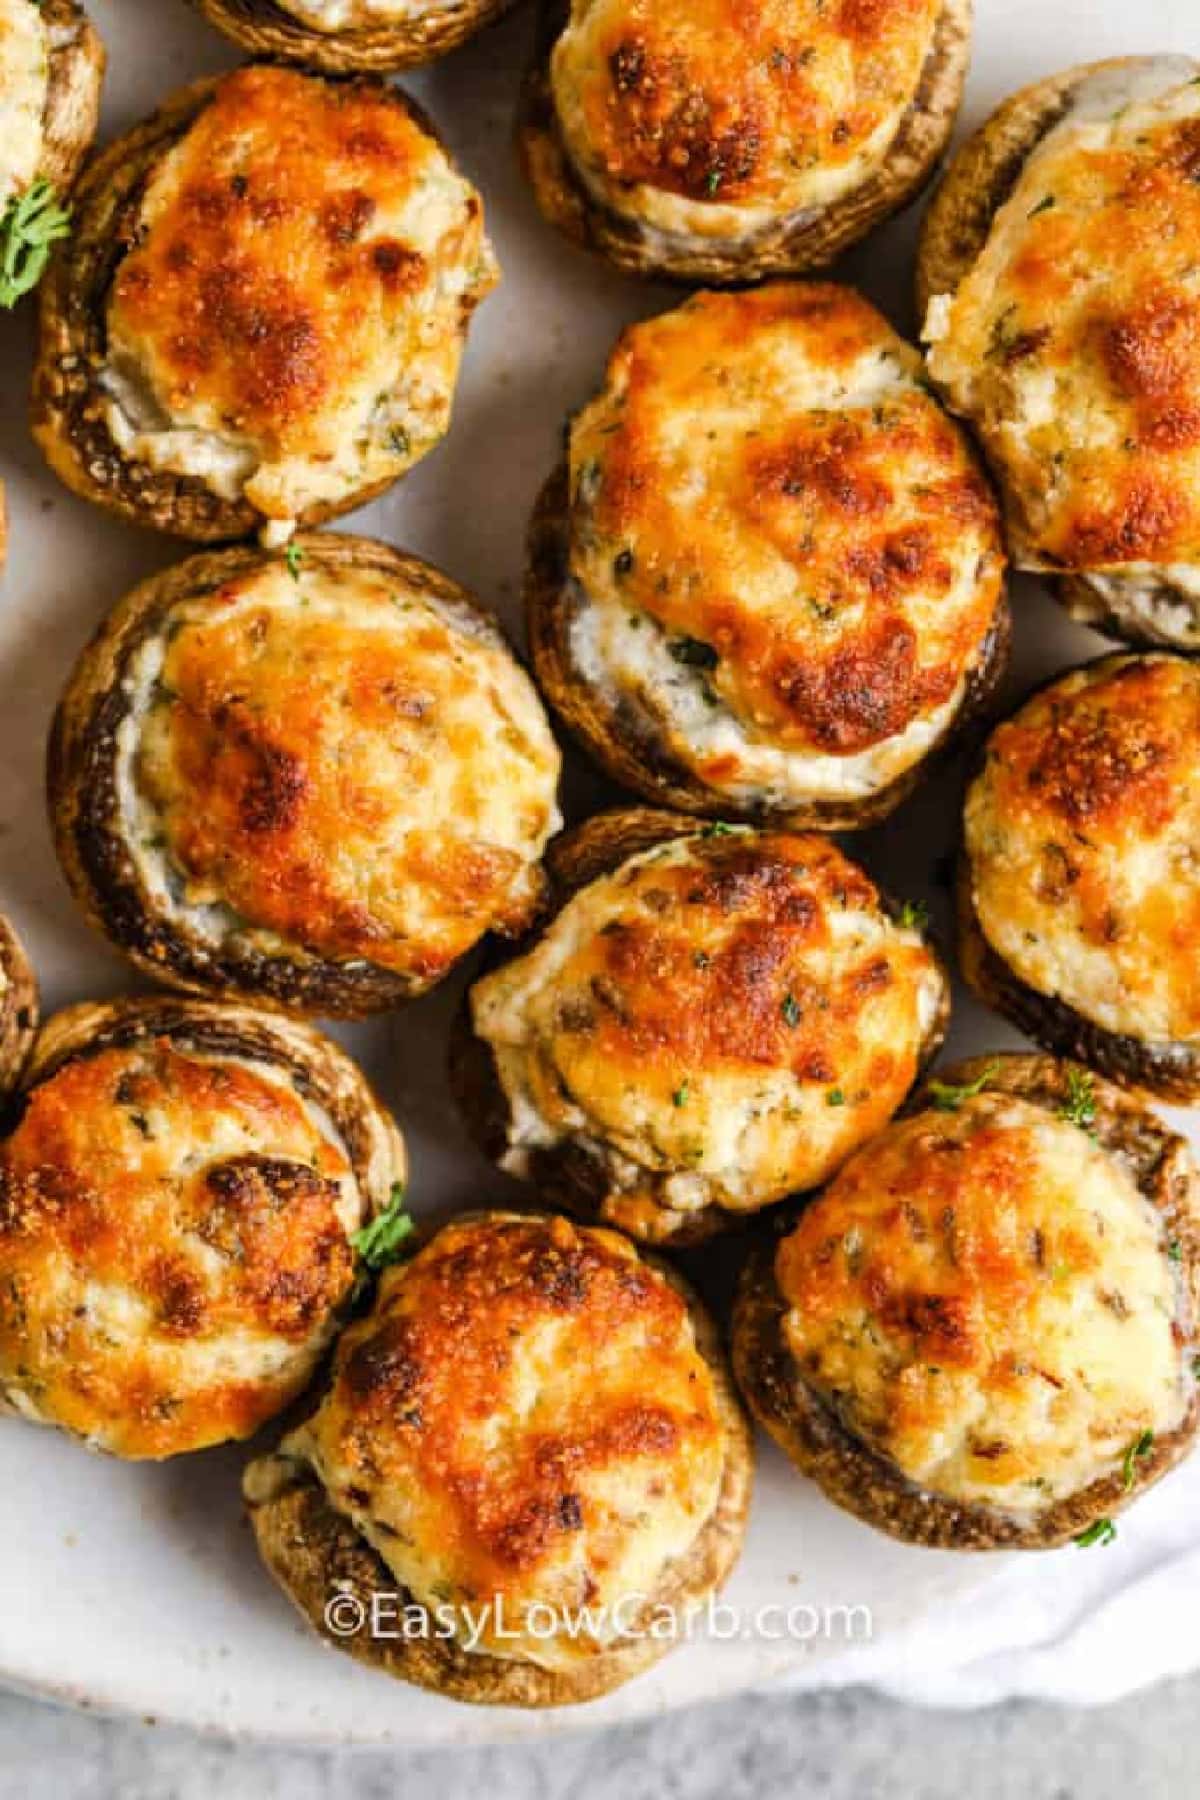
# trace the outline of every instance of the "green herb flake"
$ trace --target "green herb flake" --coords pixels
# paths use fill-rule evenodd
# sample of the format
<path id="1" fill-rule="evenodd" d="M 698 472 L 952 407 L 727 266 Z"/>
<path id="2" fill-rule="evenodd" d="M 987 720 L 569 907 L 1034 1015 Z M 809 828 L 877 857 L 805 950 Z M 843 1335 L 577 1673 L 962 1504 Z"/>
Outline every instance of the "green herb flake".
<path id="1" fill-rule="evenodd" d="M 1027 213 L 1027 218 L 1032 219 L 1053 208 L 1056 204 L 1056 197 L 1052 194 L 1048 194 Z"/>
<path id="2" fill-rule="evenodd" d="M 830 1107 L 839 1107 L 844 1106 L 846 1102 L 844 1092 L 841 1088 L 835 1087 L 827 1091 L 826 1098 L 826 1104 Z"/>
<path id="3" fill-rule="evenodd" d="M 1154 1443 L 1154 1434 L 1152 1430 L 1147 1429 L 1131 1442 L 1124 1455 L 1122 1466 L 1122 1483 L 1126 1491 L 1131 1490 L 1135 1484 L 1137 1463 L 1150 1456 Z"/>
<path id="4" fill-rule="evenodd" d="M 413 1220 L 406 1210 L 406 1198 L 404 1184 L 398 1183 L 392 1187 L 388 1205 L 351 1237 L 351 1243 L 355 1252 L 370 1269 L 378 1270 L 397 1260 L 402 1253 L 402 1247 L 415 1229 Z"/>
<path id="5" fill-rule="evenodd" d="M 791 1028 L 795 1028 L 800 1022 L 802 1015 L 802 1010 L 794 995 L 789 992 L 785 995 L 780 1008 L 782 1019 Z"/>
<path id="6" fill-rule="evenodd" d="M 298 582 L 305 557 L 304 549 L 294 540 L 287 545 L 284 558 L 288 572 L 293 580 Z"/>
<path id="7" fill-rule="evenodd" d="M 700 835 L 704 838 L 720 838 L 737 834 L 749 828 L 732 825 L 724 821 L 717 820 L 705 826 Z"/>
<path id="8" fill-rule="evenodd" d="M 1093 1077 L 1090 1072 L 1070 1065 L 1066 1070 L 1067 1092 L 1066 1097 L 1058 1109 L 1058 1116 L 1086 1132 L 1094 1123 L 1097 1111 Z"/>
<path id="9" fill-rule="evenodd" d="M 898 915 L 898 923 L 902 928 L 923 931 L 929 924 L 929 909 L 925 902 L 919 901 L 906 901 L 901 905 Z"/>
<path id="10" fill-rule="evenodd" d="M 673 1105 L 678 1109 L 684 1108 L 688 1103 L 690 1088 L 690 1082 L 685 1079 L 672 1095 Z"/>
<path id="11" fill-rule="evenodd" d="M 388 443 L 393 452 L 402 457 L 408 457 L 411 453 L 411 439 L 407 430 L 403 426 L 395 425 L 388 430 Z"/>
<path id="12" fill-rule="evenodd" d="M 935 1108 L 944 1111 L 957 1112 L 964 1103 L 980 1094 L 1000 1067 L 996 1060 L 988 1063 L 976 1078 L 969 1083 L 956 1085 L 933 1080 L 928 1085 L 928 1093 Z"/>
<path id="13" fill-rule="evenodd" d="M 711 198 L 716 196 L 722 186 L 723 174 L 720 169 L 711 169 L 706 178 L 706 194 Z"/>
<path id="14" fill-rule="evenodd" d="M 1116 1527 L 1109 1518 L 1101 1518 L 1075 1536 L 1073 1541 L 1078 1547 L 1085 1548 L 1096 1546 L 1106 1547 L 1115 1541 L 1117 1534 Z"/>
<path id="15" fill-rule="evenodd" d="M 9 308 L 36 286 L 45 270 L 53 243 L 67 236 L 70 228 L 70 210 L 59 205 L 56 190 L 48 180 L 41 179 L 34 182 L 22 193 L 11 198 L 0 217 L 0 307 Z"/>

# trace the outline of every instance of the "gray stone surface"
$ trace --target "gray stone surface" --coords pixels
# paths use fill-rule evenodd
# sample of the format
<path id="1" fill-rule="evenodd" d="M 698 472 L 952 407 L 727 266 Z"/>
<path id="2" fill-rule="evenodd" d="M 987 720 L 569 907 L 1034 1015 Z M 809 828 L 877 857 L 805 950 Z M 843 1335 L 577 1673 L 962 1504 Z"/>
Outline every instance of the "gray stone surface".
<path id="1" fill-rule="evenodd" d="M 1200 1709 L 1200 1678 L 1170 1684 L 1095 1713 L 1021 1705 L 968 1714 L 937 1714 L 900 1708 L 871 1694 L 858 1693 L 800 1700 L 777 1697 L 745 1700 L 603 1735 L 581 1733 L 532 1750 L 450 1752 L 406 1758 L 392 1753 L 329 1754 L 236 1748 L 174 1731 L 100 1720 L 0 1696 L 0 1800 L 379 1800 L 436 1794 L 444 1800 L 675 1800 L 780 1800 L 789 1795 L 845 1800 L 1190 1800 L 1200 1791 L 1200 1749 L 1191 1730 Z"/>

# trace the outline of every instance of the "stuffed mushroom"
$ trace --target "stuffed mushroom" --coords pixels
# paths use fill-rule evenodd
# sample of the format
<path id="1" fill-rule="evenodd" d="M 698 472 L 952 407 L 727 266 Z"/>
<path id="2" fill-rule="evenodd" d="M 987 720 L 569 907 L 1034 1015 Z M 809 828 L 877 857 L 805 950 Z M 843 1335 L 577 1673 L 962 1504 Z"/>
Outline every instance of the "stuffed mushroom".
<path id="1" fill-rule="evenodd" d="M 826 264 L 913 197 L 931 173 L 954 124 L 969 55 L 971 0 L 839 0 L 763 0 L 752 6 L 716 0 L 542 0 L 539 42 L 523 91 L 518 132 L 525 170 L 544 215 L 570 238 L 631 272 L 693 282 L 746 282 Z"/>
<path id="2" fill-rule="evenodd" d="M 497 279 L 478 194 L 456 170 L 425 119 L 399 90 L 374 80 L 336 81 L 276 66 L 252 65 L 185 89 L 93 162 L 78 193 L 76 230 L 44 283 L 33 407 L 33 431 L 52 467 L 70 488 L 125 518 L 203 542 L 259 535 L 269 543 L 363 504 L 388 487 L 439 442 L 446 431 L 470 314 Z"/>
<path id="3" fill-rule="evenodd" d="M 515 934 L 527 926 L 542 898 L 541 852 L 559 822 L 555 795 L 561 759 L 536 691 L 491 617 L 463 590 L 430 566 L 367 539 L 318 533 L 296 539 L 285 557 L 246 546 L 201 554 L 141 585 L 115 610 L 83 654 L 61 703 L 51 737 L 48 789 L 60 861 L 88 918 L 147 972 L 186 988 L 259 998 L 299 1011 L 356 1017 L 426 991 L 489 930 Z"/>
<path id="4" fill-rule="evenodd" d="M 0 1107 L 19 1078 L 33 1041 L 38 1022 L 38 992 L 36 980 L 24 949 L 10 922 L 0 913 Z"/>
<path id="5" fill-rule="evenodd" d="M 985 703 L 1003 665 L 1008 631 L 998 513 L 965 438 L 926 390 L 920 358 L 867 302 L 849 290 L 824 284 L 782 283 L 734 295 L 705 294 L 625 332 L 611 356 L 603 389 L 569 426 L 567 459 L 543 492 L 532 527 L 527 595 L 532 656 L 542 687 L 567 724 L 617 781 L 648 799 L 702 814 L 839 828 L 869 825 L 886 815 L 914 785 L 928 757 Z"/>
<path id="6" fill-rule="evenodd" d="M 666 1653 L 691 1616 L 720 1587 L 741 1551 L 752 1478 L 752 1440 L 710 1318 L 674 1273 L 644 1259 L 625 1237 L 547 1216 L 492 1212 L 461 1217 L 443 1228 L 412 1260 L 384 1272 L 372 1313 L 343 1334 L 326 1392 L 310 1419 L 247 1471 L 245 1489 L 259 1546 L 270 1572 L 323 1637 L 375 1668 L 458 1700 L 530 1707 L 568 1704 L 606 1693 Z M 349 1608 L 339 1619 L 329 1602 L 339 1594 Z"/>
<path id="7" fill-rule="evenodd" d="M 70 210 L 65 197 L 95 134 L 105 59 L 103 47 L 78 0 L 0 0 L 0 308 L 10 308 L 38 284 L 53 246 L 70 229 Z M 0 483 L 0 565 L 5 559 L 7 528 L 4 489 Z"/>
<path id="8" fill-rule="evenodd" d="M 919 287 L 932 376 L 952 406 L 972 423 L 1005 496 L 1011 554 L 1018 566 L 1050 576 L 1071 616 L 1134 643 L 1200 652 L 1200 303 L 1195 289 L 1193 248 L 1200 230 L 1200 61 L 1162 55 L 1075 68 L 1022 91 L 1003 105 L 959 154 L 927 216 L 920 258 Z"/>
<path id="9" fill-rule="evenodd" d="M 449 52 L 507 11 L 513 0 L 193 0 L 201 13 L 218 29 L 237 44 L 256 53 L 335 73 L 382 72 L 423 64 Z"/>
<path id="10" fill-rule="evenodd" d="M 403 1199 L 404 1151 L 397 1130 L 345 1053 L 309 1028 L 246 1008 L 164 998 L 72 1007 L 43 1026 L 22 1080 L 16 1120 L 0 1147 L 0 1407 L 31 1421 L 55 1426 L 122 1459 L 158 1459 L 249 1436 L 304 1389 L 348 1307 L 359 1271 L 355 1237 Z"/>
<path id="11" fill-rule="evenodd" d="M 1200 1177 L 1187 1146 L 1144 1103 L 1072 1064 L 1016 1055 L 975 1060 L 930 1085 L 915 1111 L 859 1151 L 784 1237 L 756 1253 L 745 1273 L 734 1322 L 735 1369 L 753 1411 L 802 1472 L 813 1477 L 830 1498 L 868 1523 L 908 1542 L 954 1549 L 1014 1549 L 1109 1541 L 1113 1516 L 1190 1451 L 1199 1421 L 1197 1310 L 1200 1281 Z"/>
<path id="12" fill-rule="evenodd" d="M 944 1034 L 949 1006 L 948 981 L 911 908 L 888 911 L 867 875 L 824 837 L 701 826 L 678 815 L 638 810 L 599 815 L 552 848 L 558 907 L 531 946 L 475 984 L 457 1039 L 452 1070 L 461 1105 L 485 1152 L 554 1201 L 651 1241 L 690 1242 L 730 1226 L 795 1192 L 814 1188 L 891 1118 Z"/>
<path id="13" fill-rule="evenodd" d="M 1200 927 L 1200 669 L 1182 657 L 1159 653 L 1106 657 L 1052 681 L 994 732 L 966 800 L 958 893 L 960 960 L 964 975 L 981 997 L 1049 1049 L 1076 1057 L 1116 1080 L 1146 1087 L 1165 1098 L 1186 1103 L 1200 1101 L 1200 977 L 1195 950 Z"/>

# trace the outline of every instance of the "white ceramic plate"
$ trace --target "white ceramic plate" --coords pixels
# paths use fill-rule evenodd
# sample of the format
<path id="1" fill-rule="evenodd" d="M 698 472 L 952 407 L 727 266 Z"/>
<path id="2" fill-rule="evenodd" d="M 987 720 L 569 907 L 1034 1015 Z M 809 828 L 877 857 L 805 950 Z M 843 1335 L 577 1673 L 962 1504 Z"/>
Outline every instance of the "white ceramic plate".
<path id="1" fill-rule="evenodd" d="M 154 1468 L 95 1459 L 52 1433 L 0 1421 L 0 1679 L 49 1695 L 245 1735 L 329 1742 L 465 1743 L 529 1736 L 650 1713 L 753 1685 L 846 1650 L 842 1631 L 810 1646 L 751 1637 L 689 1645 L 607 1700 L 581 1710 L 531 1715 L 454 1706 L 369 1673 L 313 1641 L 259 1567 L 238 1501 L 241 1452 L 217 1452 Z M 527 10 L 412 83 L 483 190 L 506 281 L 477 318 L 450 439 L 402 487 L 350 523 L 430 558 L 496 606 L 516 630 L 524 526 L 534 495 L 554 460 L 564 417 L 593 390 L 613 336 L 624 322 L 668 304 L 670 295 L 618 278 L 562 245 L 536 215 L 513 165 L 510 114 L 532 22 Z M 184 554 L 183 547 L 123 528 L 65 494 L 44 470 L 24 428 L 31 323 L 28 309 L 0 325 L 0 462 L 11 509 L 11 558 L 0 595 L 0 903 L 18 922 L 42 978 L 46 1008 L 129 989 L 128 973 L 77 918 L 52 856 L 41 797 L 44 732 L 70 662 L 105 610 L 135 581 Z M 746 1620 L 763 1605 L 869 1606 L 878 1642 L 936 1606 L 960 1604 L 995 1563 L 901 1547 L 842 1516 L 765 1451 L 746 1555 L 725 1596 Z M 1075 61 L 1150 50 L 1198 50 L 1194 0 L 977 0 L 977 37 L 964 126 L 1016 86 Z M 506 1184 L 467 1148 L 441 1078 L 447 1025 L 461 985 L 455 981 L 425 1003 L 343 1034 L 396 1110 L 412 1149 L 414 1209 L 425 1213 L 502 1197 Z M 111 55 L 103 129 L 110 134 L 144 115 L 173 87 L 234 60 L 180 0 L 89 0 Z M 895 892 L 927 898 L 945 923 L 944 867 L 957 807 L 956 773 L 949 770 L 855 849 Z M 1099 647 L 1030 582 L 1018 585 L 1012 695 Z M 910 291 L 914 215 L 879 232 L 838 271 L 865 288 L 912 335 Z M 959 1054 L 1013 1042 L 1013 1036 L 961 995 L 950 1050 Z M 566 790 L 574 817 L 607 798 L 600 782 L 575 765 Z M 706 1255 L 706 1274 L 718 1284 L 727 1273 L 720 1245 Z"/>

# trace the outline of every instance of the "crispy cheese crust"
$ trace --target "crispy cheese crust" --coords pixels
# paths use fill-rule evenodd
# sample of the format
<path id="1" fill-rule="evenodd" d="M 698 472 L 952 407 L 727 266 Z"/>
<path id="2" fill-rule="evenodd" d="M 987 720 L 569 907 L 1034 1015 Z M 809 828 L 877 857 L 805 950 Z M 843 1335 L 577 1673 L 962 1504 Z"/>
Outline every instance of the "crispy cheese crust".
<path id="1" fill-rule="evenodd" d="M 748 1440 L 699 1313 L 675 1279 L 644 1261 L 625 1238 L 540 1215 L 485 1214 L 454 1220 L 408 1263 L 384 1272 L 372 1314 L 343 1334 L 328 1390 L 311 1420 L 284 1440 L 279 1455 L 249 1470 L 246 1491 L 256 1511 L 271 1500 L 288 1465 L 318 1482 L 330 1506 L 359 1533 L 412 1601 L 455 1626 L 454 1690 L 464 1697 L 546 1703 L 546 1698 L 582 1698 L 621 1677 L 623 1656 L 647 1657 L 644 1629 L 652 1602 L 687 1607 L 712 1589 L 735 1556 L 747 1495 Z M 738 1501 L 724 1520 L 720 1570 L 696 1556 L 728 1503 L 730 1470 L 736 1470 Z M 498 1659 L 517 1678 L 503 1693 L 488 1684 Z M 473 1605 L 481 1627 L 473 1645 L 466 1644 L 464 1608 Z M 402 1662 L 395 1672 L 427 1680 L 431 1671 Z"/>
<path id="2" fill-rule="evenodd" d="M 356 1274 L 350 1237 L 382 1197 L 357 1126 L 346 1121 L 335 1087 L 321 1091 L 305 1058 L 325 1059 L 335 1086 L 354 1088 L 341 1055 L 314 1035 L 285 1038 L 259 1015 L 142 1003 L 141 1009 L 90 1009 L 81 1029 L 67 1013 L 47 1027 L 34 1055 L 16 1124 L 0 1148 L 0 1396 L 9 1411 L 77 1434 L 91 1446 L 126 1458 L 159 1458 L 249 1435 L 303 1389 L 327 1344 Z M 383 1175 L 402 1176 L 402 1159 L 388 1141 Z M 360 1084 L 354 1097 L 362 1115 L 372 1105 Z M 63 1032 L 76 1038 L 59 1053 Z"/>
<path id="3" fill-rule="evenodd" d="M 1200 1048 L 1200 985 L 1196 949 L 1200 936 L 1200 877 L 1194 859 L 1200 832 L 1200 670 L 1180 658 L 1161 655 L 1110 657 L 1070 673 L 1043 689 L 993 734 L 965 808 L 965 897 L 990 949 L 1030 988 L 1064 1004 L 1109 1033 Z"/>
<path id="4" fill-rule="evenodd" d="M 426 990 L 489 929 L 513 932 L 526 925 L 542 894 L 541 851 L 558 822 L 555 795 L 560 759 L 535 691 L 491 619 L 437 571 L 367 540 L 325 535 L 299 539 L 290 560 L 246 549 L 201 556 L 133 591 L 84 653 L 61 704 L 51 755 L 50 794 L 63 864 L 88 913 L 126 949 L 180 982 L 264 992 L 295 1008 L 356 1013 Z"/>
<path id="5" fill-rule="evenodd" d="M 605 386 L 572 424 L 569 448 L 569 588 L 566 650 L 576 676 L 611 714 L 641 718 L 668 758 L 714 800 L 748 812 L 799 812 L 807 803 L 868 801 L 911 770 L 948 728 L 995 635 L 1004 585 L 998 521 L 989 491 L 960 433 L 922 386 L 920 359 L 867 303 L 848 290 L 821 284 L 780 284 L 736 295 L 706 294 L 624 333 L 610 361 Z"/>
<path id="6" fill-rule="evenodd" d="M 1118 1509 L 1186 1452 L 1196 1432 L 1197 1175 L 1187 1147 L 1139 1103 L 1080 1070 L 1032 1057 L 978 1059 L 930 1088 L 925 1107 L 891 1126 L 853 1158 L 790 1231 L 748 1274 L 734 1331 L 738 1373 L 763 1422 L 836 1499 L 881 1528 L 915 1541 L 967 1548 L 1037 1547 L 1062 1541 Z"/>
<path id="7" fill-rule="evenodd" d="M 577 0 L 552 56 L 551 79 L 559 124 L 575 166 L 606 202 L 662 228 L 728 237 L 749 222 L 830 201 L 866 179 L 883 157 L 916 93 L 941 5 L 939 0 L 840 0 L 832 9 L 821 0 L 704 0 L 651 5 L 648 0 Z"/>
<path id="8" fill-rule="evenodd" d="M 1005 492 L 1015 557 L 1022 566 L 1096 576 L 1096 593 L 1142 612 L 1145 635 L 1154 635 L 1154 585 L 1200 597 L 1200 417 L 1195 398 L 1200 375 L 1200 319 L 1187 246 L 1200 230 L 1200 94 L 1194 61 L 1178 58 L 1136 59 L 1074 72 L 1057 83 L 1057 105 L 1047 96 L 1045 121 L 1021 141 L 1016 177 L 996 199 L 976 253 L 952 292 L 933 292 L 926 330 L 931 375 L 978 430 Z M 1039 90 L 1011 101 L 983 132 L 1017 136 Z M 943 212 L 965 205 L 952 170 Z M 939 219 L 931 241 L 939 248 L 949 226 Z"/>
<path id="9" fill-rule="evenodd" d="M 484 978 L 470 993 L 474 1031 L 490 1051 L 507 1112 L 501 1165 L 544 1184 L 551 1162 L 609 1222 L 651 1240 L 694 1233 L 818 1184 L 896 1111 L 941 1032 L 945 978 L 916 928 L 891 921 L 867 875 L 824 838 L 740 831 L 709 837 L 666 815 L 614 814 L 584 826 L 579 839 L 657 819 L 661 843 L 622 858 L 567 900 L 533 948 Z"/>

